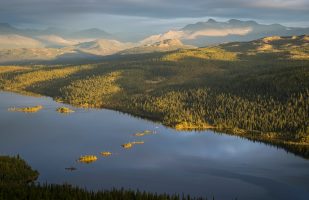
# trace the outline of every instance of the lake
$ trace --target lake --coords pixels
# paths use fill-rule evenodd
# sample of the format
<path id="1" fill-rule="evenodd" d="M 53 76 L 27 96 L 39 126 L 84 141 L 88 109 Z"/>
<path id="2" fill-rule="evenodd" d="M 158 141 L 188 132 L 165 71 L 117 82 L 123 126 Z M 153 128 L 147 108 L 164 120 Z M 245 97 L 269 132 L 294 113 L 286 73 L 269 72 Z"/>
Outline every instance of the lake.
<path id="1" fill-rule="evenodd" d="M 159 124 L 110 110 L 80 109 L 74 108 L 76 112 L 68 115 L 64 115 L 56 112 L 56 108 L 63 105 L 45 97 L 29 97 L 0 91 L 0 154 L 7 155 L 21 155 L 32 167 L 40 172 L 39 181 L 51 183 L 67 183 L 92 189 L 129 188 L 161 193 L 182 193 L 224 200 L 239 199 L 254 199 L 307 200 L 309 196 L 309 160 L 291 154 L 282 149 L 237 137 L 207 131 L 197 132 L 177 131 L 163 126 Z M 9 107 L 20 106 L 33 106 L 42 105 L 44 109 L 36 113 L 7 112 Z M 79 157 L 88 154 L 94 154 L 99 158 L 96 162 L 88 164 L 76 162 Z M 120 144 L 143 140 L 145 144 L 137 145 L 130 149 L 123 149 Z M 155 130 L 157 134 L 136 137 L 132 135 L 145 130 Z M 110 151 L 114 154 L 110 157 L 101 157 L 99 152 Z M 75 166 L 77 171 L 68 171 L 64 168 Z"/>

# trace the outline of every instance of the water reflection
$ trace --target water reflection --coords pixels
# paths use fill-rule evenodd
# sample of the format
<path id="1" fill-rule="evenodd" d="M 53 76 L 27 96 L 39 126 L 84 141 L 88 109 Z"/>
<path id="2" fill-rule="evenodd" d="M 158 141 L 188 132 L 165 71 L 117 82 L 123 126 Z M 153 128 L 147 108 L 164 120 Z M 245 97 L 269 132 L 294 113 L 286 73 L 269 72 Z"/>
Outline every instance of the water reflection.
<path id="1" fill-rule="evenodd" d="M 40 172 L 40 181 L 52 183 L 61 183 L 66 182 L 94 189 L 104 188 L 121 187 L 159 192 L 186 193 L 211 197 L 214 196 L 218 199 L 232 199 L 236 197 L 240 199 L 306 199 L 309 195 L 309 161 L 285 152 L 284 150 L 232 136 L 215 134 L 209 131 L 199 132 L 179 132 L 154 123 L 109 110 L 93 110 L 73 109 L 76 111 L 69 115 L 63 115 L 56 112 L 56 108 L 64 105 L 54 102 L 48 98 L 39 98 L 27 97 L 9 93 L 0 93 L 0 153 L 13 155 L 18 153 Z M 44 109 L 37 113 L 27 114 L 23 113 L 7 112 L 7 108 L 19 105 L 24 106 L 42 105 Z M 98 157 L 97 161 L 87 165 L 75 161 L 82 155 L 94 155 Z M 136 145 L 129 149 L 125 149 L 120 146 L 128 142 L 139 141 L 144 140 L 144 145 Z M 150 134 L 138 138 L 133 134 L 144 130 L 156 130 L 157 134 Z M 111 151 L 113 155 L 106 158 L 102 157 L 99 152 Z M 76 169 L 71 174 L 66 168 Z"/>

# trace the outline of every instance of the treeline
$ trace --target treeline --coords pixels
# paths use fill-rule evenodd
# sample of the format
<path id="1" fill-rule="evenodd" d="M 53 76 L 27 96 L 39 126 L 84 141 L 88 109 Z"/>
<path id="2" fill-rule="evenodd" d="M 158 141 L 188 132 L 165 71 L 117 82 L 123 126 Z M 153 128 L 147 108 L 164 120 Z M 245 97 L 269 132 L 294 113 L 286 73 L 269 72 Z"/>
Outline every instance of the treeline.
<path id="1" fill-rule="evenodd" d="M 180 195 L 158 194 L 154 193 L 137 191 L 121 189 L 103 190 L 97 191 L 92 191 L 68 185 L 51 185 L 47 184 L 43 185 L 33 184 L 28 185 L 10 186 L 5 185 L 0 187 L 0 199 L 3 200 L 203 200 L 203 199 L 207 200 L 207 198 L 196 198 L 189 195 Z"/>
<path id="2" fill-rule="evenodd" d="M 196 198 L 189 195 L 178 195 L 160 194 L 145 192 L 121 189 L 93 191 L 84 189 L 66 184 L 61 185 L 51 184 L 45 184 L 41 185 L 33 182 L 38 178 L 38 172 L 31 169 L 31 167 L 24 161 L 17 156 L 17 157 L 0 156 L 0 199 L 3 200 L 121 200 L 125 199 L 140 200 L 197 200 L 208 199 L 206 198 Z"/>
<path id="3" fill-rule="evenodd" d="M 167 125 L 181 129 L 191 129 L 192 127 L 197 129 L 205 127 L 212 127 L 216 129 L 242 129 L 250 132 L 254 132 L 270 139 L 280 139 L 288 141 L 293 141 L 309 143 L 309 90 L 292 96 L 284 102 L 276 100 L 270 97 L 257 96 L 249 100 L 243 97 L 227 93 L 223 93 L 207 88 L 196 89 L 162 92 L 155 96 L 145 95 L 140 95 L 132 98 L 132 103 L 128 103 L 128 110 L 139 110 L 143 113 L 155 114 L 160 121 Z"/>

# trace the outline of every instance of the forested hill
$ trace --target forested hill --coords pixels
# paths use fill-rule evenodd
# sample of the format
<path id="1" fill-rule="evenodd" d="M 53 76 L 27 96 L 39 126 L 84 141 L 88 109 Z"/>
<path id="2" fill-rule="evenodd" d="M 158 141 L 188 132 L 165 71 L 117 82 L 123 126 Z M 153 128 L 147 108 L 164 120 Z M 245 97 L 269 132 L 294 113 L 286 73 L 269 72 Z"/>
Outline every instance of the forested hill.
<path id="1" fill-rule="evenodd" d="M 3 90 L 34 94 L 46 95 L 73 105 L 88 107 L 110 108 L 143 117 L 159 121 L 166 125 L 180 129 L 204 129 L 209 128 L 252 139 L 275 144 L 283 146 L 296 153 L 309 157 L 309 44 L 309 36 L 292 36 L 290 37 L 270 37 L 250 42 L 242 42 L 228 43 L 206 48 L 178 50 L 173 52 L 113 57 L 96 64 L 64 66 L 30 66 L 26 67 L 8 66 L 0 68 L 0 88 Z"/>

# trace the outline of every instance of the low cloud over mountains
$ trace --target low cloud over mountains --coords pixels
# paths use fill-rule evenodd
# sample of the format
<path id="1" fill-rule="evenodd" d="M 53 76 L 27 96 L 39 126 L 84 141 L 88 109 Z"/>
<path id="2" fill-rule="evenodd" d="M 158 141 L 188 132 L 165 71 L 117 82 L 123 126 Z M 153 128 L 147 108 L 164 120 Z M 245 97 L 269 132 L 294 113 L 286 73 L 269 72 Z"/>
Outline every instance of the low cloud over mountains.
<path id="1" fill-rule="evenodd" d="M 294 35 L 304 35 L 309 34 L 309 28 L 296 28 L 283 26 L 279 24 L 264 25 L 253 21 L 242 21 L 234 19 L 224 22 L 220 22 L 210 19 L 208 21 L 189 24 L 180 29 L 167 31 L 167 32 L 146 37 L 137 42 L 123 40 L 119 42 L 119 38 L 111 33 L 97 28 L 88 29 L 77 31 L 70 31 L 58 28 L 38 29 L 19 29 L 7 24 L 0 24 L 0 51 L 2 51 L 0 58 L 0 62 L 4 62 L 18 60 L 35 57 L 37 59 L 47 54 L 47 58 L 51 58 L 55 59 L 60 56 L 65 58 L 68 54 L 70 58 L 75 57 L 83 58 L 90 56 L 103 56 L 115 54 L 149 53 L 153 52 L 174 50 L 184 48 L 191 48 L 211 45 L 235 41 L 248 41 L 275 35 L 281 36 Z M 12 51 L 12 49 L 20 49 L 17 51 Z M 40 51 L 45 53 L 40 54 Z"/>

